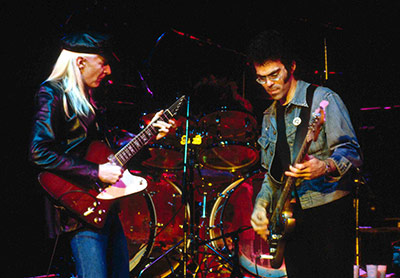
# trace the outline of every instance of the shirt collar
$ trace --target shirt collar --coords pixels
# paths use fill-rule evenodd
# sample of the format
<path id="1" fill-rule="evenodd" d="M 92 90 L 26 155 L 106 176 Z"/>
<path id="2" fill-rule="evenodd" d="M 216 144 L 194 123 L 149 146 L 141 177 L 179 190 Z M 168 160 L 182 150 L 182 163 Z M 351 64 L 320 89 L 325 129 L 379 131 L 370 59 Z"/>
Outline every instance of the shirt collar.
<path id="1" fill-rule="evenodd" d="M 294 97 L 293 98 L 289 103 L 291 105 L 301 106 L 304 107 L 308 107 L 306 99 L 306 96 L 307 88 L 310 84 L 301 80 L 299 80 L 298 79 Z"/>
<path id="2" fill-rule="evenodd" d="M 293 105 L 305 107 L 308 107 L 306 97 L 307 87 L 311 84 L 301 80 L 297 80 L 297 84 L 294 97 L 293 98 L 289 103 L 288 105 Z M 275 108 L 276 104 L 277 101 L 274 101 L 269 108 L 267 108 L 264 112 L 264 114 L 268 114 L 271 113 L 271 109 Z"/>

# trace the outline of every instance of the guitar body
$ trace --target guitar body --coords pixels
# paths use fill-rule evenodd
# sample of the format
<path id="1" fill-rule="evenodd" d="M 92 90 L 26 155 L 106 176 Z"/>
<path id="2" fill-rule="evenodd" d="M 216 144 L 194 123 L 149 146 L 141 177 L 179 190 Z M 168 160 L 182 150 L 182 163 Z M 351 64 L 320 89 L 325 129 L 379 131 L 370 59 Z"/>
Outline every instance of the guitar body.
<path id="1" fill-rule="evenodd" d="M 131 175 L 126 169 L 122 178 L 115 184 L 98 191 L 89 186 L 85 188 L 70 182 L 50 172 L 42 172 L 39 176 L 39 181 L 41 185 L 54 201 L 65 208 L 75 216 L 96 228 L 101 228 L 103 227 L 109 211 L 113 203 L 118 199 L 135 193 L 144 190 L 147 186 L 147 181 L 143 178 Z M 96 164 L 102 164 L 108 162 L 108 157 L 113 154 L 112 150 L 105 144 L 99 141 L 95 141 L 89 147 L 85 159 Z"/>
<path id="2" fill-rule="evenodd" d="M 141 191 L 147 187 L 147 182 L 144 178 L 130 174 L 128 170 L 125 170 L 122 177 L 117 183 L 108 186 L 103 184 L 99 185 L 95 184 L 84 186 L 68 181 L 50 172 L 42 172 L 39 176 L 39 181 L 42 186 L 54 201 L 65 208 L 75 216 L 92 226 L 97 228 L 101 228 L 105 225 L 105 220 L 114 201 Z M 157 129 L 153 125 L 154 121 L 161 120 L 167 122 L 176 114 L 186 97 L 182 96 L 168 109 L 161 115 L 157 118 L 153 118 L 150 124 L 115 154 L 112 151 L 107 145 L 99 141 L 92 142 L 87 151 L 85 158 L 88 161 L 98 164 L 103 164 L 109 162 L 122 167 L 146 144 L 158 133 Z"/>
<path id="3" fill-rule="evenodd" d="M 282 213 L 281 219 L 283 226 L 283 230 L 278 233 L 271 231 L 271 234 L 278 234 L 282 235 L 282 237 L 279 236 L 277 237 L 272 236 L 269 241 L 270 254 L 273 256 L 270 260 L 271 267 L 278 269 L 280 268 L 283 262 L 284 255 L 284 251 L 286 244 L 286 239 L 287 235 L 291 233 L 294 229 L 295 225 L 295 218 L 293 218 L 293 203 L 288 199 L 287 199 L 284 206 Z"/>

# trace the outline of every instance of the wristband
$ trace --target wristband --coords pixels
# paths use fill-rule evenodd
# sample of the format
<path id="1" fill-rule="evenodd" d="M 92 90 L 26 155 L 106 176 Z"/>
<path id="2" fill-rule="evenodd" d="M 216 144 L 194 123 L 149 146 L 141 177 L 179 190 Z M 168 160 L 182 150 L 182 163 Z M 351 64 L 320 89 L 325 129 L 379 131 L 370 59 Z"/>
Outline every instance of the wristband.
<path id="1" fill-rule="evenodd" d="M 325 175 L 328 176 L 329 176 L 329 175 L 331 172 L 331 167 L 329 162 L 327 161 L 329 160 L 324 160 L 325 166 Z"/>

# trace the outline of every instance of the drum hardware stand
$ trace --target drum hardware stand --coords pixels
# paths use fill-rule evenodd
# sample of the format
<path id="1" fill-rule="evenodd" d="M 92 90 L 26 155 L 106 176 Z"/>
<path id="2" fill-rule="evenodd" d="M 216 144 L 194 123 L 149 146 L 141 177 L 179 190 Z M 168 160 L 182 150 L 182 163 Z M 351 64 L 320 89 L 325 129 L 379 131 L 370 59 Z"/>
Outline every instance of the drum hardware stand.
<path id="1" fill-rule="evenodd" d="M 204 240 L 196 243 L 197 246 L 205 245 L 226 263 L 230 265 L 232 268 L 230 277 L 240 278 L 244 276 L 243 275 L 240 268 L 239 255 L 239 234 L 251 228 L 250 226 L 248 227 L 242 227 L 234 231 L 227 233 L 221 234 L 223 235 L 208 240 Z M 232 258 L 230 259 L 228 258 L 224 255 L 220 253 L 215 249 L 211 246 L 208 244 L 213 241 L 221 239 L 225 239 L 227 237 L 231 237 L 233 242 L 234 242 L 234 251 L 232 256 L 228 256 Z"/>
<path id="2" fill-rule="evenodd" d="M 170 252 L 179 246 L 183 241 L 183 239 L 169 249 L 162 255 L 160 256 L 156 259 L 150 263 L 146 265 L 144 269 L 141 270 L 138 276 L 139 277 L 141 277 L 142 274 L 153 265 L 163 258 L 167 256 Z"/>
<path id="3" fill-rule="evenodd" d="M 222 238 L 224 236 L 219 236 L 221 237 L 213 238 L 213 239 L 197 241 L 196 244 L 196 248 L 200 248 L 198 247 L 203 246 L 207 247 L 207 249 L 211 250 L 217 257 L 223 260 L 222 266 L 228 264 L 229 266 L 230 267 L 226 266 L 226 267 L 230 272 L 233 267 L 233 264 L 230 259 L 225 256 L 227 255 L 222 254 L 210 245 L 211 242 Z M 204 253 L 206 258 L 212 255 L 211 253 L 207 253 L 205 250 Z M 203 259 L 200 264 L 206 262 L 206 259 Z M 197 270 L 200 270 L 200 265 L 199 265 Z"/>
<path id="4" fill-rule="evenodd" d="M 239 230 L 233 233 L 231 237 L 233 242 L 234 242 L 234 246 L 233 263 L 233 269 L 231 273 L 231 278 L 235 277 L 236 278 L 242 278 L 243 276 L 243 275 L 240 269 L 239 252 Z"/>
<path id="5" fill-rule="evenodd" d="M 227 237 L 231 237 L 233 242 L 234 242 L 234 253 L 232 259 L 233 257 L 233 269 L 231 273 L 231 278 L 239 278 L 243 277 L 243 275 L 240 268 L 239 253 L 239 234 L 251 228 L 252 227 L 242 227 L 232 232 L 224 234 L 224 237 L 229 236 Z"/>
<path id="6" fill-rule="evenodd" d="M 195 276 L 200 270 L 201 272 L 201 265 L 204 264 L 205 268 L 203 274 L 207 275 L 209 273 L 214 273 L 220 271 L 221 268 L 227 269 L 227 270 L 231 271 L 232 266 L 232 262 L 222 254 L 220 254 L 217 250 L 213 248 L 210 244 L 207 243 L 203 245 L 207 247 L 207 250 L 209 249 L 215 254 L 209 253 L 206 251 L 203 252 L 204 256 L 204 257 L 199 264 L 196 271 Z M 208 265 L 209 259 L 211 256 L 215 256 L 222 260 L 224 262 L 221 262 L 217 259 L 214 260 L 218 263 L 217 271 L 215 271 L 211 268 L 209 268 L 213 265 Z"/>
<path id="7" fill-rule="evenodd" d="M 198 272 L 202 273 L 206 278 L 209 273 L 214 273 L 213 266 L 212 262 L 210 262 L 210 257 L 215 256 L 219 259 L 214 259 L 218 264 L 217 273 L 219 270 L 219 268 L 224 268 L 230 270 L 232 266 L 231 262 L 224 255 L 220 253 L 209 244 L 212 241 L 217 239 L 203 240 L 202 237 L 205 238 L 209 227 L 206 227 L 204 221 L 206 217 L 202 215 L 200 218 L 200 222 L 198 227 L 197 233 L 194 237 L 195 241 L 193 245 L 197 253 L 197 257 L 192 258 L 196 260 L 197 267 L 193 275 L 197 275 Z M 220 258 L 225 262 L 218 262 Z M 201 254 L 204 257 L 200 257 Z M 226 266 L 227 263 L 230 266 Z"/>

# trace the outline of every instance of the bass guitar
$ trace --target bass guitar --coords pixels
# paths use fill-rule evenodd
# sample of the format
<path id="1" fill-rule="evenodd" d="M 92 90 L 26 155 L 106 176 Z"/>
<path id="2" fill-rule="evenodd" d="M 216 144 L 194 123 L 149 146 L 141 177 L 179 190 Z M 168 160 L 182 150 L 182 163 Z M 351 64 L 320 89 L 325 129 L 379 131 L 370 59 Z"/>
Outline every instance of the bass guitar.
<path id="1" fill-rule="evenodd" d="M 269 257 L 271 266 L 276 269 L 280 268 L 283 262 L 283 256 L 285 245 L 285 239 L 288 234 L 293 231 L 295 225 L 295 221 L 291 207 L 291 202 L 290 204 L 292 190 L 294 189 L 296 178 L 286 176 L 282 192 L 276 204 L 270 219 L 268 240 L 269 248 Z M 301 163 L 304 159 L 312 142 L 317 140 L 321 127 L 325 120 L 325 108 L 328 106 L 329 102 L 324 99 L 312 115 L 312 119 L 308 128 L 307 133 L 296 158 L 294 164 Z"/>
<path id="2" fill-rule="evenodd" d="M 102 184 L 97 183 L 90 186 L 83 186 L 69 181 L 51 172 L 44 172 L 40 173 L 38 178 L 40 183 L 43 188 L 55 202 L 63 207 L 75 216 L 92 226 L 96 228 L 101 228 L 105 225 L 105 220 L 112 205 L 116 200 L 144 190 L 147 186 L 147 182 L 144 178 L 133 175 L 127 170 L 125 170 L 120 180 L 116 183 L 112 185 Z M 85 157 L 86 160 L 97 164 L 101 164 L 109 162 L 122 167 L 144 146 L 157 134 L 157 130 L 152 124 L 160 119 L 167 122 L 175 116 L 186 97 L 182 96 L 158 118 L 153 119 L 144 129 L 127 144 L 114 154 L 110 148 L 104 143 L 100 141 L 95 141 L 90 144 Z"/>

